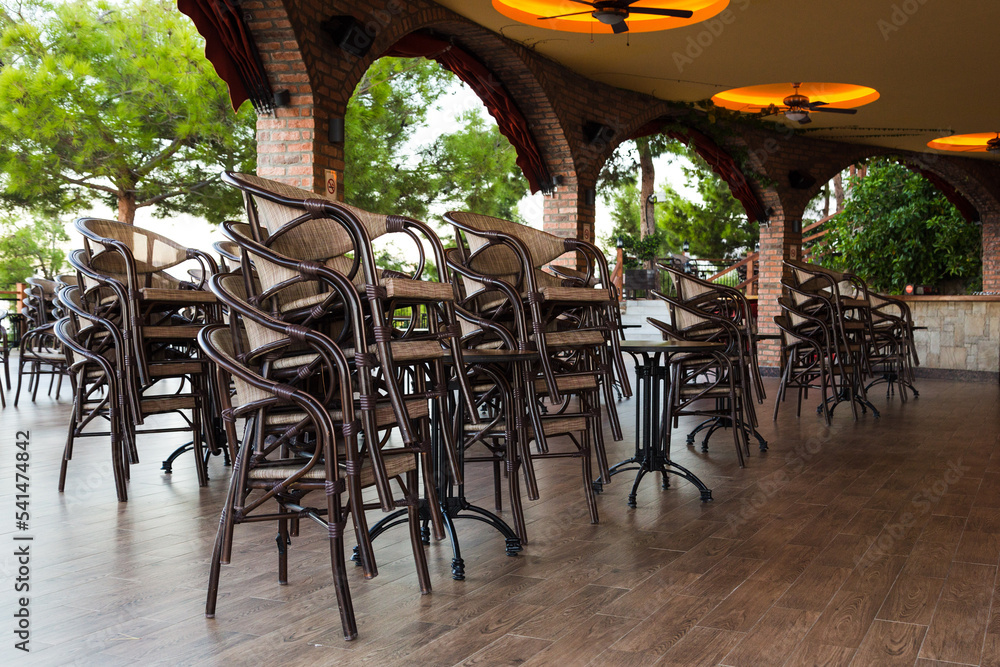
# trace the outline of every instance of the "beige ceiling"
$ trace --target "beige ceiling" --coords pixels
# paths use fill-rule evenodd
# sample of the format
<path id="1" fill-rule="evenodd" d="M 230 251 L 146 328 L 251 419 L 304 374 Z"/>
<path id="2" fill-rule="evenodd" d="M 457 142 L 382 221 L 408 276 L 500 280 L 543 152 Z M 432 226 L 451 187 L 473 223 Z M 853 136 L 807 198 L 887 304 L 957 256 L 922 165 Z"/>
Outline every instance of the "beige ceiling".
<path id="1" fill-rule="evenodd" d="M 548 30 L 515 22 L 496 11 L 489 0 L 437 0 L 440 4 L 493 31 L 521 43 L 587 77 L 668 100 L 695 102 L 732 87 L 791 81 L 817 81 L 860 84 L 876 88 L 882 99 L 859 109 L 856 115 L 813 114 L 812 135 L 918 151 L 937 152 L 925 147 L 928 141 L 944 134 L 1000 131 L 1000 43 L 996 37 L 1000 22 L 1000 0 L 731 0 L 726 23 L 704 23 L 661 32 L 595 36 Z M 555 0 L 556 10 L 576 11 L 587 7 L 564 0 Z M 653 0 L 639 0 L 637 6 L 670 6 Z M 992 154 L 975 154 L 985 159 L 996 159 Z"/>

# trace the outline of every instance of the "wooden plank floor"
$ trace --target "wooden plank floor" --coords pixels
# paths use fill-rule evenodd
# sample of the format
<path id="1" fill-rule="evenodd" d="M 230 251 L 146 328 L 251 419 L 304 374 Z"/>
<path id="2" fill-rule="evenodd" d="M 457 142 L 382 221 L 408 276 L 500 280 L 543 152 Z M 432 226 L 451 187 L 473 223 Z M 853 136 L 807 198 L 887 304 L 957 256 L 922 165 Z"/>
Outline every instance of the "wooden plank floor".
<path id="1" fill-rule="evenodd" d="M 796 419 L 793 403 L 783 407 L 778 423 L 770 420 L 771 401 L 760 408 L 761 430 L 772 445 L 765 455 L 752 451 L 747 468 L 740 470 L 727 432 L 715 435 L 708 455 L 685 445 L 683 433 L 674 433 L 673 456 L 708 482 L 717 500 L 702 505 L 694 488 L 682 481 L 663 491 L 655 479 L 643 481 L 636 510 L 624 505 L 632 480 L 618 475 L 599 498 L 601 525 L 589 525 L 577 463 L 566 459 L 538 463 L 542 499 L 525 503 L 530 543 L 518 557 L 506 557 L 499 534 L 480 522 L 459 523 L 468 579 L 452 581 L 447 542 L 427 547 L 434 593 L 420 596 L 404 529 L 394 529 L 375 542 L 381 575 L 366 583 L 358 572 L 351 582 L 360 638 L 344 643 L 331 584 L 328 544 L 311 524 L 290 547 L 290 585 L 277 585 L 274 529 L 263 525 L 238 526 L 233 563 L 223 568 L 217 618 L 203 617 L 208 560 L 226 485 L 224 468 L 213 460 L 209 488 L 198 489 L 191 461 L 182 460 L 169 478 L 159 471 L 159 462 L 182 437 L 149 435 L 140 441 L 143 462 L 134 467 L 128 504 L 116 504 L 104 440 L 81 441 L 65 494 L 55 491 L 69 402 L 46 398 L 2 411 L 0 503 L 8 518 L 0 523 L 0 564 L 9 583 L 18 567 L 13 554 L 14 432 L 31 431 L 31 659 L 23 664 L 135 665 L 144 664 L 545 665 L 1000 665 L 1000 421 L 1000 392 L 995 385 L 922 380 L 920 398 L 904 404 L 873 393 L 883 418 L 854 421 L 845 405 L 827 428 L 810 408 Z M 0 596 L 0 657 L 24 657 L 12 647 L 14 595 L 8 583 Z M 469 470 L 473 501 L 492 507 L 492 488 L 488 471 Z M 630 444 L 610 443 L 612 460 L 627 457 Z M 633 402 L 623 402 L 622 417 L 631 438 Z"/>

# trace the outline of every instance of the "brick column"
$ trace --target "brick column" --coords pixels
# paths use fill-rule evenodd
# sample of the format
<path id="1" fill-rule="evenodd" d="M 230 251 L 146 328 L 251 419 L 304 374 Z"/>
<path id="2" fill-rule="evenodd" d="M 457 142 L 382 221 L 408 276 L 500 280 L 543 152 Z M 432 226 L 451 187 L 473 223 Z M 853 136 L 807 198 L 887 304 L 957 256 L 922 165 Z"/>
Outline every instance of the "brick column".
<path id="1" fill-rule="evenodd" d="M 983 290 L 989 292 L 1000 292 L 1000 212 L 991 212 L 982 214 L 982 260 Z"/>
<path id="2" fill-rule="evenodd" d="M 543 231 L 562 237 L 575 238 L 595 243 L 595 205 L 587 203 L 581 187 L 574 183 L 557 186 L 554 193 L 544 197 L 543 210 Z M 575 267 L 575 262 L 565 259 L 556 263 Z"/>
<path id="3" fill-rule="evenodd" d="M 773 322 L 773 317 L 780 314 L 778 299 L 781 295 L 780 281 L 784 274 L 783 259 L 799 259 L 801 254 L 801 215 L 786 220 L 784 211 L 776 207 L 771 217 L 769 226 L 760 226 L 760 261 L 758 295 L 758 328 L 761 333 L 777 333 L 777 328 Z M 779 341 L 765 341 L 759 345 L 759 359 L 761 367 L 779 368 L 780 346 Z"/>

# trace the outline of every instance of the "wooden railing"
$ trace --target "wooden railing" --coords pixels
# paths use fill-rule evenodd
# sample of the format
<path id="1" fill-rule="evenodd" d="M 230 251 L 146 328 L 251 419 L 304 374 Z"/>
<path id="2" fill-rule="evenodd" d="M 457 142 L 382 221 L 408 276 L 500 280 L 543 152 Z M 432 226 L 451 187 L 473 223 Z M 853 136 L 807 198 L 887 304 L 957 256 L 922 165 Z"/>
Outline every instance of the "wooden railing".
<path id="1" fill-rule="evenodd" d="M 834 213 L 818 221 L 805 226 L 802 230 L 802 243 L 816 242 L 813 247 L 803 251 L 803 259 L 807 260 L 812 258 L 826 245 L 822 239 L 829 233 L 829 229 L 823 228 L 825 224 L 834 218 L 838 213 Z"/>
<path id="2" fill-rule="evenodd" d="M 733 286 L 737 289 L 744 290 L 748 296 L 755 296 L 757 293 L 758 282 L 759 252 L 754 252 L 749 254 L 743 259 L 735 263 L 718 272 L 707 279 L 710 282 L 718 282 L 726 275 L 737 271 L 741 267 L 746 266 L 746 279 Z"/>
<path id="3" fill-rule="evenodd" d="M 16 302 L 14 313 L 21 313 L 23 306 L 23 302 L 26 284 L 22 283 L 17 283 L 14 290 L 0 290 L 0 299 L 7 300 L 12 300 Z"/>

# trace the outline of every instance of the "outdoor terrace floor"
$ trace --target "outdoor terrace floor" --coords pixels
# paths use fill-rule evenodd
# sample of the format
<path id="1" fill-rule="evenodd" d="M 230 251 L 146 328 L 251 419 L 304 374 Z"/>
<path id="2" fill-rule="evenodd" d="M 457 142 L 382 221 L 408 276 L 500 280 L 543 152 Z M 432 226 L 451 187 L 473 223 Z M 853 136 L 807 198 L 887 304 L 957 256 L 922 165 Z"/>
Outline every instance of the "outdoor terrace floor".
<path id="1" fill-rule="evenodd" d="M 716 501 L 702 505 L 695 487 L 680 481 L 664 491 L 654 479 L 643 481 L 636 510 L 625 506 L 631 476 L 617 476 L 598 499 L 602 524 L 589 525 L 576 460 L 538 461 L 541 501 L 525 503 L 530 543 L 519 557 L 506 557 L 499 534 L 477 521 L 459 523 L 467 580 L 452 581 L 447 541 L 427 548 L 434 593 L 420 596 L 404 528 L 397 528 L 375 541 L 381 575 L 366 583 L 358 572 L 351 582 L 359 639 L 344 643 L 331 582 L 328 544 L 317 527 L 305 524 L 290 548 L 290 584 L 277 585 L 274 531 L 270 525 L 238 525 L 232 565 L 223 567 L 217 618 L 203 617 L 209 557 L 226 488 L 225 470 L 213 459 L 209 488 L 199 490 L 189 458 L 180 460 L 170 478 L 159 471 L 159 463 L 182 436 L 147 436 L 139 441 L 142 462 L 133 468 L 128 504 L 117 504 L 103 439 L 80 442 L 64 495 L 55 491 L 70 401 L 42 398 L 3 410 L 0 505 L 9 508 L 0 528 L 4 580 L 13 579 L 15 431 L 31 430 L 31 655 L 13 650 L 15 592 L 8 583 L 0 597 L 0 656 L 45 665 L 222 664 L 617 665 L 1000 664 L 1000 417 L 997 385 L 920 380 L 921 397 L 903 404 L 872 393 L 883 418 L 862 417 L 856 424 L 842 405 L 828 429 L 811 408 L 796 419 L 793 403 L 785 405 L 776 424 L 769 419 L 776 383 L 768 379 L 769 401 L 759 408 L 762 432 L 772 445 L 765 455 L 752 449 L 746 469 L 738 469 L 729 432 L 716 434 L 709 455 L 684 445 L 683 424 L 672 440 L 674 457 L 712 487 Z M 630 455 L 634 400 L 620 403 L 627 441 L 609 444 L 612 462 Z M 492 508 L 491 474 L 469 467 L 473 501 Z"/>

